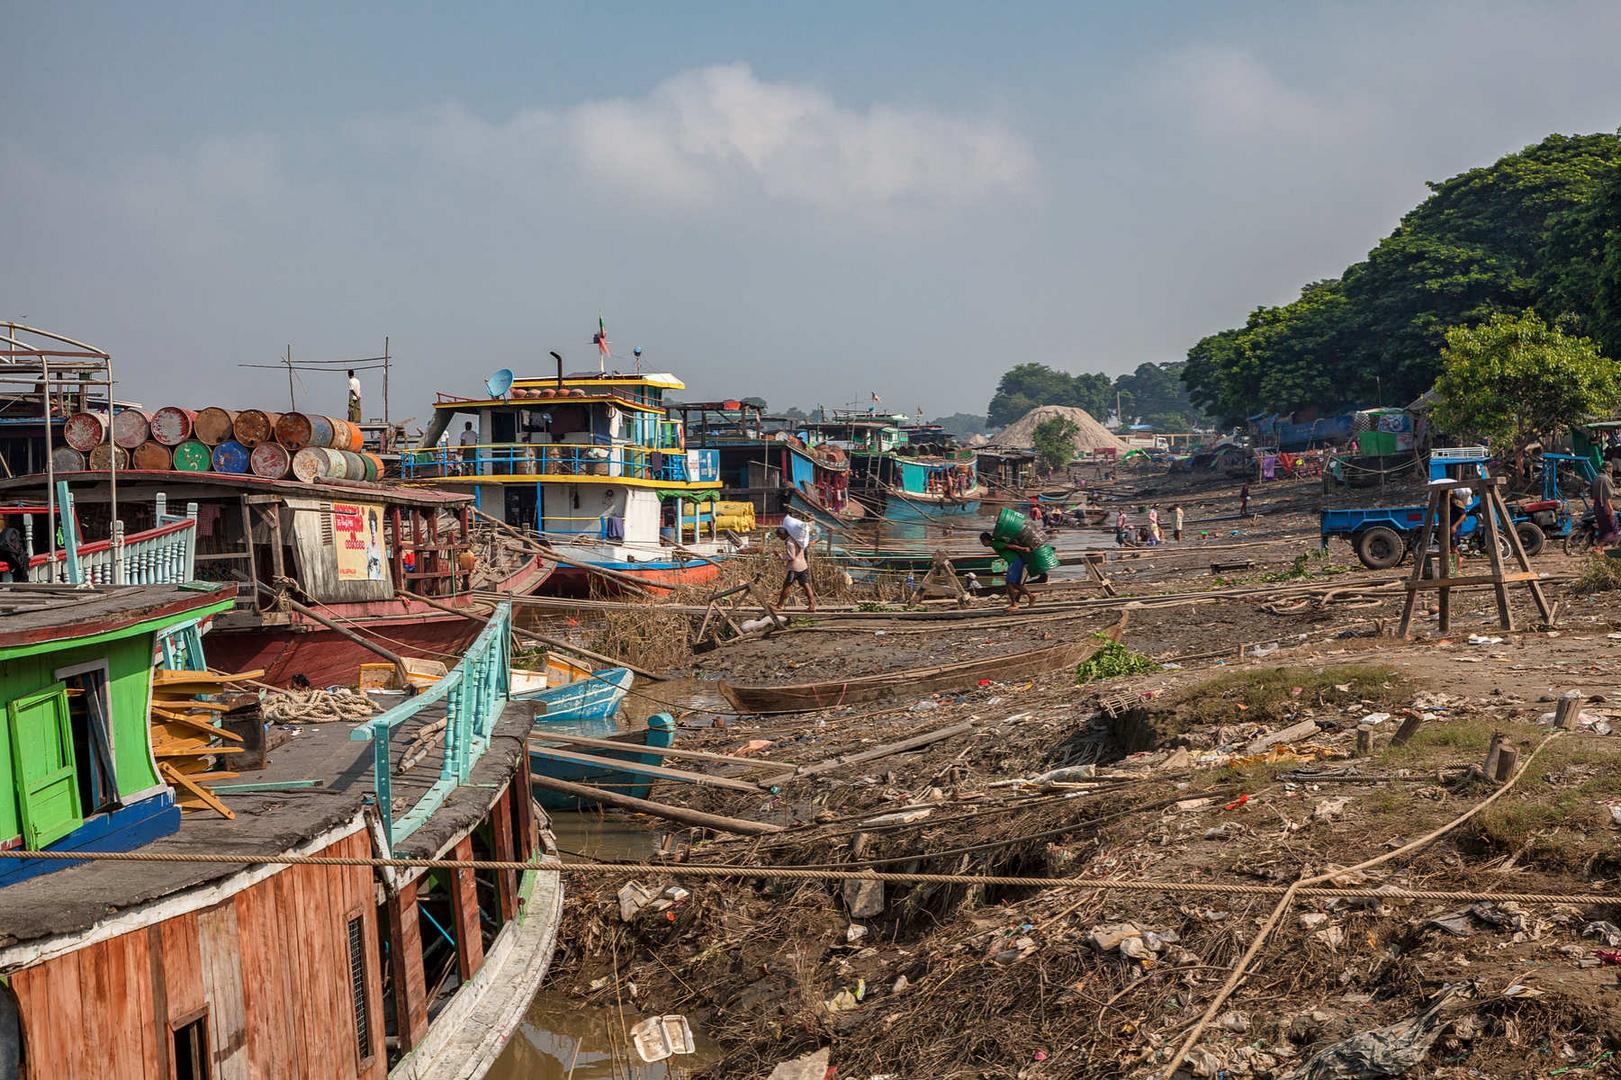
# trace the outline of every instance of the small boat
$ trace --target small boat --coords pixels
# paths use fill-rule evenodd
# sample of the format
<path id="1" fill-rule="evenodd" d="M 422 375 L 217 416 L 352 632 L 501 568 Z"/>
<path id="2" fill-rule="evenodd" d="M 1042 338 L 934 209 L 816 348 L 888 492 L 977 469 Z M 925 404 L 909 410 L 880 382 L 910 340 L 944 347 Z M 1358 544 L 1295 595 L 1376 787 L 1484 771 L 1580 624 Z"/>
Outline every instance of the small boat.
<path id="1" fill-rule="evenodd" d="M 649 718 L 645 731 L 619 732 L 613 719 L 552 721 L 540 716 L 536 721 L 537 741 L 544 744 L 544 732 L 551 731 L 564 734 L 607 739 L 625 744 L 625 750 L 592 750 L 590 756 L 595 758 L 621 760 L 633 764 L 657 766 L 663 761 L 659 754 L 642 752 L 641 748 L 663 749 L 671 747 L 675 740 L 675 724 L 670 714 L 658 713 Z M 641 799 L 648 798 L 654 779 L 650 776 L 634 774 L 607 766 L 558 760 L 545 756 L 543 747 L 530 750 L 530 767 L 533 774 L 584 784 Z M 533 784 L 534 799 L 548 810 L 581 810 L 594 803 L 584 797 L 553 791 Z"/>
<path id="2" fill-rule="evenodd" d="M 759 714 L 812 711 L 874 701 L 904 693 L 911 696 L 972 687 L 981 679 L 1000 681 L 1033 676 L 1072 667 L 1086 661 L 1108 641 L 1119 641 L 1127 622 L 1124 612 L 1120 621 L 1112 627 L 1078 641 L 1029 652 L 1002 655 L 939 666 L 887 672 L 845 680 L 819 683 L 775 685 L 740 685 L 722 680 L 720 690 L 739 712 Z"/>
<path id="3" fill-rule="evenodd" d="M 634 673 L 627 668 L 616 667 L 591 672 L 584 677 L 562 684 L 539 689 L 521 690 L 514 694 L 515 699 L 540 702 L 545 706 L 545 713 L 535 719 L 538 726 L 559 720 L 570 721 L 578 720 L 589 721 L 611 720 L 634 681 Z"/>

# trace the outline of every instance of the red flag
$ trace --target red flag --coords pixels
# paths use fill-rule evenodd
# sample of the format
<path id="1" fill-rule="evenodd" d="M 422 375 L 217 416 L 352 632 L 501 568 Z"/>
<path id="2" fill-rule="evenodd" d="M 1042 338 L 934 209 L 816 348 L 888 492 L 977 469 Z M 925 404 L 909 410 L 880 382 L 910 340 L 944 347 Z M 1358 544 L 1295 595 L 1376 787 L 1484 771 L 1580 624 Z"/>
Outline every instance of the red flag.
<path id="1" fill-rule="evenodd" d="M 599 313 L 599 329 L 593 338 L 593 343 L 597 345 L 599 352 L 601 358 L 605 359 L 611 355 L 604 322 L 603 318 Z"/>

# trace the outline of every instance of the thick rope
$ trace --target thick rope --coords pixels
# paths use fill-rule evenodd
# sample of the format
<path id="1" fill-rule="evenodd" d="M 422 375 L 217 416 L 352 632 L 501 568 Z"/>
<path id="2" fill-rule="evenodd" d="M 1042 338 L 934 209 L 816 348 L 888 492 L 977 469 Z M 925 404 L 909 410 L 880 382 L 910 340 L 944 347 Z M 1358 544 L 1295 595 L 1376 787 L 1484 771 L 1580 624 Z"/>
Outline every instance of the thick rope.
<path id="1" fill-rule="evenodd" d="M 1298 897 L 1307 894 L 1310 887 L 1382 864 L 1427 845 L 1478 815 L 1511 790 L 1546 746 L 1561 735 L 1560 730 L 1546 736 L 1505 783 L 1481 802 L 1449 822 L 1400 847 L 1352 866 L 1300 879 L 1288 887 L 1218 993 L 1183 1041 L 1162 1074 L 1163 1080 L 1171 1080 L 1188 1054 L 1247 974 L 1250 966 L 1282 918 Z"/>
<path id="2" fill-rule="evenodd" d="M 1291 894 L 1298 897 L 1593 905 L 1621 903 L 1621 893 L 1518 893 L 1471 890 L 1406 889 L 1395 887 L 1322 887 L 1301 882 L 1294 886 L 1101 878 L 891 872 L 875 870 L 676 863 L 571 863 L 504 860 L 352 857 L 215 853 L 30 851 L 0 850 L 0 858 L 49 860 L 67 862 L 90 861 L 241 865 L 245 866 L 294 865 L 541 871 L 583 876 L 626 877 L 646 874 L 670 877 L 822 881 L 860 880 L 902 884 L 957 884 L 1179 894 L 1209 894 L 1255 897 Z M 1357 868 L 1349 868 L 1308 880 L 1325 882 Z"/>

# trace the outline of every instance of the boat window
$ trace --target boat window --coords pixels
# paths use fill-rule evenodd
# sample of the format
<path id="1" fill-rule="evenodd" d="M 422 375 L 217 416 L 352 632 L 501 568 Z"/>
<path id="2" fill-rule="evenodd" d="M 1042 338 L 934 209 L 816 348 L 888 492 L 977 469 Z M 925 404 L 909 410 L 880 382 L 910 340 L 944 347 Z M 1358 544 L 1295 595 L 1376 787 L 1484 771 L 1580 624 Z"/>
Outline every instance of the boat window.
<path id="1" fill-rule="evenodd" d="M 173 1048 L 173 1080 L 209 1080 L 211 1075 L 207 1015 L 206 1007 L 201 1014 L 172 1028 Z"/>
<path id="2" fill-rule="evenodd" d="M 355 914 L 348 919 L 347 928 L 349 975 L 357 1044 L 357 1059 L 363 1068 L 365 1063 L 372 1055 L 372 1044 L 371 1021 L 367 996 L 363 915 Z"/>
<path id="3" fill-rule="evenodd" d="M 113 809 L 119 804 L 114 758 L 107 663 L 103 660 L 90 664 L 60 669 L 53 674 L 67 689 L 67 701 L 74 758 L 79 765 L 77 776 L 80 805 L 85 816 Z"/>

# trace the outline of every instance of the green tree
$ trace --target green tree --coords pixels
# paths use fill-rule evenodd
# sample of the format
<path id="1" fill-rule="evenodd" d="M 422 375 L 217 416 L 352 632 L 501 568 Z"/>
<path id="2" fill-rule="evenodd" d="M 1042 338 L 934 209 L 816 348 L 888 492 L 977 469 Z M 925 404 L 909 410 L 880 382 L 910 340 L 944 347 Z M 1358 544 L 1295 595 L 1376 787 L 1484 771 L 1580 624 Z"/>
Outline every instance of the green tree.
<path id="1" fill-rule="evenodd" d="M 1517 315 L 1497 314 L 1476 327 L 1460 326 L 1447 330 L 1432 416 L 1435 425 L 1456 437 L 1482 437 L 1495 447 L 1517 450 L 1577 423 L 1609 415 L 1621 406 L 1621 365 L 1603 356 L 1591 339 L 1570 336 L 1550 327 L 1532 311 Z"/>
<path id="2" fill-rule="evenodd" d="M 1038 463 L 1048 471 L 1068 465 L 1075 455 L 1075 438 L 1080 432 L 1078 425 L 1066 416 L 1054 416 L 1037 424 L 1032 437 Z"/>
<path id="3" fill-rule="evenodd" d="M 932 423 L 940 425 L 946 432 L 963 440 L 987 432 L 987 418 L 982 415 L 959 413 L 935 419 Z"/>
<path id="4" fill-rule="evenodd" d="M 1182 373 L 1187 365 L 1185 360 L 1166 364 L 1143 363 L 1132 372 L 1118 376 L 1114 381 L 1114 391 L 1127 418 L 1151 424 L 1161 430 L 1187 430 L 1205 421 L 1200 409 L 1191 402 L 1182 380 Z"/>

